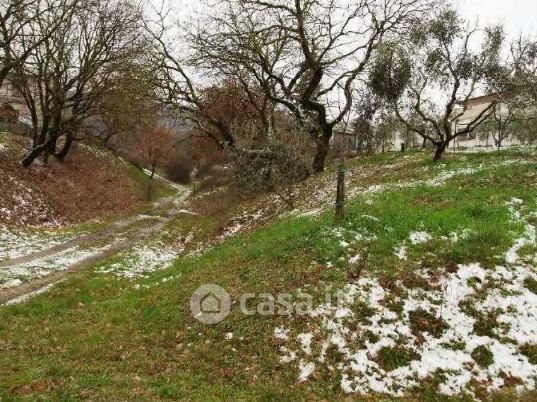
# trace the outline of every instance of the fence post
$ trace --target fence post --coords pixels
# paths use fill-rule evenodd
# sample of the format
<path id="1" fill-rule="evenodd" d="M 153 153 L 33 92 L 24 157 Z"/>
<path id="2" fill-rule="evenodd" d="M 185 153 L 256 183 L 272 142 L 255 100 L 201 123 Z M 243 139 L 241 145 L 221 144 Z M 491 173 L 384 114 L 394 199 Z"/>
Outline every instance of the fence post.
<path id="1" fill-rule="evenodd" d="M 344 219 L 345 215 L 345 167 L 343 157 L 339 163 L 338 169 L 337 182 L 336 208 L 336 220 L 340 221 Z"/>

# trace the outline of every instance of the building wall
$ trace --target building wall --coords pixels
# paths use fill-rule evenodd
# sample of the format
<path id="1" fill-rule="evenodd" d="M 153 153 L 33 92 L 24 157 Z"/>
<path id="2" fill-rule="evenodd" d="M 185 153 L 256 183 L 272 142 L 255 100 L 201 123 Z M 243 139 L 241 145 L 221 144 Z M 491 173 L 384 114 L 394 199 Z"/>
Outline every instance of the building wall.
<path id="1" fill-rule="evenodd" d="M 460 126 L 465 126 L 473 121 L 484 111 L 490 106 L 492 102 L 498 99 L 498 95 L 490 95 L 469 100 L 467 105 L 468 107 L 464 114 L 455 121 L 452 128 L 455 133 L 458 130 Z M 473 133 L 462 135 L 456 138 L 453 145 L 456 148 L 493 147 L 495 146 L 492 128 L 488 135 Z M 508 136 L 501 144 L 506 147 L 520 145 L 520 141 L 516 138 L 512 136 Z M 498 106 L 498 111 L 500 116 L 509 114 L 505 105 L 501 103 Z"/>

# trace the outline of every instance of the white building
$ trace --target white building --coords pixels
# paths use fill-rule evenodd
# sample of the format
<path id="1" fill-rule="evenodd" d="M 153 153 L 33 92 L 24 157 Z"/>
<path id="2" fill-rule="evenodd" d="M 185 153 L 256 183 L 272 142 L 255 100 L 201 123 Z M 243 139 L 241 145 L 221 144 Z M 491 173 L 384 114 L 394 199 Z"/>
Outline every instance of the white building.
<path id="1" fill-rule="evenodd" d="M 458 136 L 454 141 L 453 148 L 466 148 L 495 147 L 494 137 L 498 138 L 498 125 L 494 120 L 494 113 L 498 119 L 498 123 L 507 118 L 509 112 L 507 107 L 498 94 L 491 94 L 489 95 L 473 98 L 467 101 L 466 106 L 467 108 L 463 115 L 453 121 L 453 131 L 456 132 L 467 127 L 467 125 L 472 123 L 485 111 L 490 108 L 493 103 L 497 103 L 494 110 L 487 111 L 486 114 L 493 113 L 491 120 L 475 130 L 471 133 Z M 515 136 L 509 135 L 508 130 L 503 134 L 504 138 L 501 145 L 507 147 L 521 144 Z"/>

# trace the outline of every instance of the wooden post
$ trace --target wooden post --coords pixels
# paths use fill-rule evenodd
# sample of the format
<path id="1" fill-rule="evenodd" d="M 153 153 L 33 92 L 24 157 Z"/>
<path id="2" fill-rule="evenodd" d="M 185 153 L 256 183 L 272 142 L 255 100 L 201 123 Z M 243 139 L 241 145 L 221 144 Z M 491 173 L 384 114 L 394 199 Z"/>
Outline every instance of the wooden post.
<path id="1" fill-rule="evenodd" d="M 337 184 L 336 209 L 336 220 L 340 221 L 344 219 L 345 215 L 345 170 L 344 161 L 342 158 L 339 163 L 338 169 Z"/>

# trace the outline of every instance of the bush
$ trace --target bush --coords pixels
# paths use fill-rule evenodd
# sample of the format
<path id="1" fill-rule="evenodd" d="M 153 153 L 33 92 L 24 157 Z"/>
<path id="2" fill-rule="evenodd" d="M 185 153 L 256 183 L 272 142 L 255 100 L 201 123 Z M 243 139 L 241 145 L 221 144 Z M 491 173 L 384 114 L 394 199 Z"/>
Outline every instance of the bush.
<path id="1" fill-rule="evenodd" d="M 277 194 L 290 208 L 294 208 L 294 201 L 293 187 L 295 183 L 305 179 L 310 175 L 310 170 L 306 162 L 298 155 L 281 143 L 273 142 L 263 151 L 251 151 L 236 152 L 233 157 L 232 166 L 237 187 L 245 194 L 255 194 L 264 192 Z"/>

